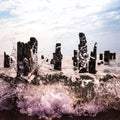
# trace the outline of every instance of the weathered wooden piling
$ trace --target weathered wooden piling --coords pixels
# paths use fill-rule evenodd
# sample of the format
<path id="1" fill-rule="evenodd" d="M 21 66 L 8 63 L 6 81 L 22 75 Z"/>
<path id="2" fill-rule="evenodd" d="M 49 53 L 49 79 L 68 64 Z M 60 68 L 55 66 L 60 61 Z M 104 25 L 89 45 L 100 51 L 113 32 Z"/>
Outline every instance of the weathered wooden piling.
<path id="1" fill-rule="evenodd" d="M 110 60 L 112 60 L 116 59 L 116 53 L 110 53 Z"/>
<path id="2" fill-rule="evenodd" d="M 99 55 L 99 60 L 103 60 L 103 54 L 101 52 Z"/>
<path id="3" fill-rule="evenodd" d="M 61 53 L 61 43 L 56 43 L 55 53 L 53 53 L 53 59 L 54 69 L 57 70 L 61 70 L 62 63 L 62 59 L 63 55 Z"/>
<path id="4" fill-rule="evenodd" d="M 29 42 L 27 43 L 29 44 L 33 54 L 36 54 L 38 49 L 38 42 L 36 38 L 35 37 L 31 37 Z"/>
<path id="5" fill-rule="evenodd" d="M 20 77 L 21 75 L 25 76 L 29 76 L 27 75 L 34 70 L 36 66 L 34 65 L 37 64 L 37 49 L 38 43 L 36 39 L 37 38 L 31 37 L 29 42 L 28 43 L 18 42 L 17 45 L 17 76 Z"/>
<path id="6" fill-rule="evenodd" d="M 6 54 L 6 52 L 4 52 L 4 66 L 5 68 L 9 68 L 10 67 L 10 63 L 11 59 L 9 55 Z"/>
<path id="7" fill-rule="evenodd" d="M 101 65 L 101 62 L 98 62 L 97 65 Z"/>
<path id="8" fill-rule="evenodd" d="M 50 59 L 46 59 L 46 62 L 50 61 L 48 60 Z"/>
<path id="9" fill-rule="evenodd" d="M 54 65 L 54 60 L 55 59 L 51 59 L 50 61 L 51 62 L 49 63 Z M 54 58 L 54 54 L 53 53 L 53 58 Z"/>
<path id="10" fill-rule="evenodd" d="M 72 58 L 73 62 L 73 66 L 76 67 L 78 66 L 78 60 L 77 56 L 78 58 L 78 54 L 77 50 L 74 50 L 74 56 Z"/>
<path id="11" fill-rule="evenodd" d="M 113 60 L 113 53 L 110 52 L 110 56 L 109 59 L 112 60 Z"/>
<path id="12" fill-rule="evenodd" d="M 96 72 L 96 60 L 94 56 L 94 54 L 95 53 L 91 52 L 89 63 L 89 73 L 95 74 Z"/>
<path id="13" fill-rule="evenodd" d="M 89 73 L 95 74 L 97 71 L 96 70 L 96 66 L 97 52 L 97 44 L 96 42 L 93 49 L 93 53 L 92 51 L 90 55 L 89 66 Z"/>
<path id="14" fill-rule="evenodd" d="M 84 33 L 79 33 L 80 44 L 78 46 L 79 52 L 79 56 L 78 54 L 79 58 L 79 62 L 78 60 L 79 68 L 79 73 L 82 73 L 87 72 L 87 60 L 88 56 L 87 51 L 87 42 L 86 37 Z"/>
<path id="15" fill-rule="evenodd" d="M 41 59 L 44 59 L 44 55 L 41 55 Z"/>
<path id="16" fill-rule="evenodd" d="M 113 59 L 116 59 L 116 53 L 113 53 Z"/>
<path id="17" fill-rule="evenodd" d="M 104 51 L 104 62 L 109 62 L 110 58 L 110 51 L 108 50 L 109 51 Z"/>
<path id="18" fill-rule="evenodd" d="M 93 50 L 93 55 L 96 61 L 97 57 L 97 42 L 95 42 Z"/>

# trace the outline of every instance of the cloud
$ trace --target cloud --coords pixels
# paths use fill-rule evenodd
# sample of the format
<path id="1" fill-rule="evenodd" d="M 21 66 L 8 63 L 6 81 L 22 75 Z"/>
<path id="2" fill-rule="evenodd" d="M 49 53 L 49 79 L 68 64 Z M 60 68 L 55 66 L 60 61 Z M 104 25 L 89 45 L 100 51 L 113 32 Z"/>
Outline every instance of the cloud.
<path id="1" fill-rule="evenodd" d="M 120 22 L 119 23 L 120 15 L 120 7 L 119 0 L 86 0 L 63 0 L 59 1 L 55 0 L 23 0 L 25 1 L 19 0 L 3 0 L 5 1 L 1 1 L 0 8 L 0 30 L 1 28 L 0 34 L 2 34 L 0 38 L 0 42 L 4 41 L 3 40 L 3 39 L 8 41 L 14 39 L 12 38 L 16 38 L 16 42 L 19 40 L 24 40 L 22 41 L 28 40 L 30 36 L 34 36 L 38 38 L 40 43 L 40 48 L 45 48 L 46 44 L 50 44 L 52 48 L 56 41 L 61 41 L 61 39 L 65 39 L 63 43 L 66 47 L 69 39 L 71 41 L 70 44 L 72 43 L 72 39 L 78 39 L 77 35 L 79 31 L 82 31 L 86 33 L 90 36 L 94 36 L 90 38 L 97 40 L 98 39 L 96 35 L 94 34 L 101 35 L 98 33 L 106 33 L 106 31 L 110 32 L 110 33 L 115 30 L 120 30 L 119 28 Z M 3 43 L 5 47 L 7 43 Z M 43 45 L 42 47 L 41 45 L 42 43 Z M 70 34 L 72 35 L 67 35 Z M 107 35 L 109 34 L 104 34 Z M 73 35 L 74 37 L 71 36 Z"/>

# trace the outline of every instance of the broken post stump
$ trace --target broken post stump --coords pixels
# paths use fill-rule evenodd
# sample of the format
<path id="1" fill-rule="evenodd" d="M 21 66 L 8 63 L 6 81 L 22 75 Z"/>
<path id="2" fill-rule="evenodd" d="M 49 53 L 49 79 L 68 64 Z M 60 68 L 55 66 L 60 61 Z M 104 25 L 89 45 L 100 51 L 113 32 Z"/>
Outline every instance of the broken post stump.
<path id="1" fill-rule="evenodd" d="M 77 50 L 74 50 L 74 56 L 72 58 L 73 62 L 73 66 L 76 67 L 78 66 L 78 57 L 77 59 L 78 55 L 77 57 L 78 53 Z"/>
<path id="2" fill-rule="evenodd" d="M 110 58 L 110 51 L 108 50 L 109 51 L 104 51 L 104 62 L 109 62 Z"/>
<path id="3" fill-rule="evenodd" d="M 95 74 L 96 72 L 96 61 L 94 56 L 93 58 L 94 55 L 92 51 L 91 54 L 89 62 L 89 73 Z"/>
<path id="4" fill-rule="evenodd" d="M 113 53 L 110 53 L 110 58 L 109 56 L 110 60 L 113 60 Z"/>
<path id="5" fill-rule="evenodd" d="M 116 59 L 116 53 L 113 53 L 113 59 Z"/>
<path id="6" fill-rule="evenodd" d="M 54 69 L 57 70 L 61 70 L 62 63 L 62 59 L 61 48 L 61 43 L 56 43 L 55 53 L 53 53 L 53 57 Z"/>
<path id="7" fill-rule="evenodd" d="M 54 59 L 51 59 L 50 61 L 51 62 L 49 63 L 54 65 Z M 54 55 L 53 54 L 53 56 L 54 56 Z"/>
<path id="8" fill-rule="evenodd" d="M 36 69 L 37 59 L 37 47 L 38 43 L 36 39 L 37 38 L 31 37 L 29 42 L 26 43 L 22 42 L 18 42 L 17 45 L 17 76 L 20 77 L 21 75 L 26 76 L 28 76 L 29 73 Z"/>
<path id="9" fill-rule="evenodd" d="M 99 60 L 103 60 L 103 54 L 101 52 L 99 55 Z"/>
<path id="10" fill-rule="evenodd" d="M 9 68 L 10 66 L 10 60 L 11 60 L 10 56 L 5 53 L 7 52 L 4 52 L 4 66 L 5 68 Z"/>
<path id="11" fill-rule="evenodd" d="M 41 55 L 41 59 L 44 59 L 44 55 Z"/>
<path id="12" fill-rule="evenodd" d="M 96 42 L 93 49 L 93 53 L 92 51 L 90 55 L 89 66 L 89 73 L 95 74 L 97 71 L 96 70 L 96 66 L 97 52 L 97 44 Z"/>
<path id="13" fill-rule="evenodd" d="M 27 43 L 29 44 L 33 54 L 37 53 L 38 47 L 38 42 L 35 37 L 30 37 L 30 41 Z"/>

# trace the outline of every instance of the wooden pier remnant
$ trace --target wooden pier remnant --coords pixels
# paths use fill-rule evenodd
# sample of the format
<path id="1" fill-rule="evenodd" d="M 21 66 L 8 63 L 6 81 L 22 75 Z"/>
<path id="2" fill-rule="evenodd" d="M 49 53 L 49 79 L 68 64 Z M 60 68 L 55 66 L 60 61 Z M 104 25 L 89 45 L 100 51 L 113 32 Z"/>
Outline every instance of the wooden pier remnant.
<path id="1" fill-rule="evenodd" d="M 110 52 L 110 58 L 108 59 L 113 60 L 113 53 Z"/>
<path id="2" fill-rule="evenodd" d="M 113 58 L 115 61 L 116 57 L 116 53 L 113 53 Z"/>
<path id="3" fill-rule="evenodd" d="M 97 43 L 95 43 L 93 50 L 90 55 L 89 66 L 89 73 L 95 74 L 97 71 L 96 70 L 96 66 L 97 52 Z"/>
<path id="4" fill-rule="evenodd" d="M 93 50 L 93 55 L 96 61 L 97 57 L 97 42 L 95 42 Z"/>
<path id="5" fill-rule="evenodd" d="M 107 50 L 105 51 L 104 52 L 104 59 L 105 65 L 108 65 L 111 60 L 115 60 L 116 58 L 116 53 L 113 53 L 108 50 Z M 103 54 L 101 52 L 99 55 L 99 60 L 100 60 L 102 61 L 97 64 L 99 65 L 103 64 L 103 60 L 102 62 L 103 58 Z"/>
<path id="6" fill-rule="evenodd" d="M 77 50 L 74 50 L 74 56 L 72 58 L 73 62 L 73 66 L 76 67 L 78 66 L 78 54 Z"/>
<path id="7" fill-rule="evenodd" d="M 52 60 L 54 65 L 54 69 L 57 70 L 61 70 L 62 63 L 62 59 L 63 55 L 61 53 L 61 43 L 56 43 L 55 52 L 54 54 L 53 52 L 53 60 Z"/>
<path id="8" fill-rule="evenodd" d="M 110 51 L 108 50 L 106 51 L 104 51 L 104 62 L 109 62 L 110 60 Z"/>
<path id="9" fill-rule="evenodd" d="M 99 55 L 99 60 L 103 60 L 103 54 L 101 52 Z"/>
<path id="10" fill-rule="evenodd" d="M 4 52 L 4 68 L 9 68 L 10 67 L 10 63 L 11 59 L 9 55 L 6 54 L 6 52 Z"/>
<path id="11" fill-rule="evenodd" d="M 41 55 L 41 59 L 44 59 L 44 55 Z"/>
<path id="12" fill-rule="evenodd" d="M 18 77 L 23 76 L 28 76 L 29 73 L 36 69 L 37 65 L 36 67 L 37 63 L 37 51 L 38 43 L 36 39 L 37 38 L 31 37 L 29 42 L 26 43 L 20 42 L 17 43 L 17 75 Z"/>
<path id="13" fill-rule="evenodd" d="M 87 72 L 87 60 L 88 56 L 87 51 L 87 42 L 86 37 L 84 33 L 79 33 L 79 37 L 80 43 L 78 46 L 79 52 L 78 57 L 79 55 L 79 62 L 78 60 L 79 68 L 79 73 L 83 73 Z"/>

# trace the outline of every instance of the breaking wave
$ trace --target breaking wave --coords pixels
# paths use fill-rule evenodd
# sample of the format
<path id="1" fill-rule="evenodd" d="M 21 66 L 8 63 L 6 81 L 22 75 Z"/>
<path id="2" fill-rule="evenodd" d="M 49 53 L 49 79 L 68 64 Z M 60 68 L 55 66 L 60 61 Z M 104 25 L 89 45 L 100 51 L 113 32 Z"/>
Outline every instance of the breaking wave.
<path id="1" fill-rule="evenodd" d="M 113 78 L 103 82 L 102 79 L 97 85 L 95 81 L 96 80 L 86 81 L 88 80 L 80 80 L 79 84 L 75 84 L 69 83 L 73 85 L 68 85 L 63 82 L 53 83 L 54 84 L 49 83 L 45 84 L 41 82 L 40 85 L 36 86 L 31 84 L 25 84 L 21 83 L 14 86 L 10 86 L 9 83 L 6 82 L 2 80 L 0 80 L 0 110 L 6 110 L 11 109 L 16 106 L 18 110 L 22 113 L 31 116 L 37 115 L 41 118 L 52 117 L 52 118 L 56 117 L 60 117 L 64 114 L 80 116 L 84 115 L 85 116 L 95 116 L 97 113 L 111 109 L 120 110 L 120 81 L 119 77 L 117 78 Z M 90 88 L 91 83 L 93 86 Z M 84 82 L 84 87 L 82 82 L 84 81 Z M 87 88 L 88 85 L 90 89 Z M 83 91 L 81 95 L 81 90 Z"/>

